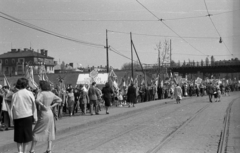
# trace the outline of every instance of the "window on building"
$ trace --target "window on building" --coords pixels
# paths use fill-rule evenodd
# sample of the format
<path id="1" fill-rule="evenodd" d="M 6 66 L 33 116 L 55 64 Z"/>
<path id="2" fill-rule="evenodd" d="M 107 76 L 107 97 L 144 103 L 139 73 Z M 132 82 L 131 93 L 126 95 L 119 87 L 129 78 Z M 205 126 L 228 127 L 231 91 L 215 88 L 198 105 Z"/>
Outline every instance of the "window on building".
<path id="1" fill-rule="evenodd" d="M 0 64 L 2 64 L 2 60 L 0 60 Z"/>
<path id="2" fill-rule="evenodd" d="M 12 59 L 12 64 L 16 63 L 15 62 L 15 59 Z"/>
<path id="3" fill-rule="evenodd" d="M 5 59 L 5 64 L 8 64 L 8 59 Z"/>
<path id="4" fill-rule="evenodd" d="M 22 62 L 20 63 L 24 62 L 24 59 L 23 58 L 19 58 L 18 61 L 18 62 Z"/>

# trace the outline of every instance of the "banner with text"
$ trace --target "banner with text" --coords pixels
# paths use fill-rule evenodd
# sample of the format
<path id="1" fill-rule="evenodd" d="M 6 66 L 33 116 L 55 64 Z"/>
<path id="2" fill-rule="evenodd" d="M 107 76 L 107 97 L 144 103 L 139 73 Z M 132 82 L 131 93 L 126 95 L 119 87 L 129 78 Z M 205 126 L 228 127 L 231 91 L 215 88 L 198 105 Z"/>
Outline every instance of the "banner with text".
<path id="1" fill-rule="evenodd" d="M 104 83 L 108 82 L 108 73 L 102 73 L 98 74 L 94 79 L 93 77 L 93 81 L 92 78 L 88 75 L 90 74 L 79 74 L 77 81 L 77 84 L 91 84 L 91 82 L 94 81 L 98 84 L 106 84 Z"/>

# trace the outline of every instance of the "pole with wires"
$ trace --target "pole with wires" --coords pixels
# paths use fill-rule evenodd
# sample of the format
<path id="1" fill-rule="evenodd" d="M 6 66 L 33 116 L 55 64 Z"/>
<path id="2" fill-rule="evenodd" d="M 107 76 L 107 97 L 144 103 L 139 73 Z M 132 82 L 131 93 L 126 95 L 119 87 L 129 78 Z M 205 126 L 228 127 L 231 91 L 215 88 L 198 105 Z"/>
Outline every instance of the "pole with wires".
<path id="1" fill-rule="evenodd" d="M 109 48 L 108 43 L 108 34 L 107 36 L 108 30 L 106 30 L 106 47 L 105 45 L 106 51 L 106 55 L 107 69 L 107 73 L 109 73 L 109 61 L 108 48 Z"/>
<path id="2" fill-rule="evenodd" d="M 132 75 L 134 75 L 133 72 L 133 51 L 132 38 L 132 33 L 130 32 L 131 46 L 131 66 L 132 78 L 132 80 L 134 76 Z"/>

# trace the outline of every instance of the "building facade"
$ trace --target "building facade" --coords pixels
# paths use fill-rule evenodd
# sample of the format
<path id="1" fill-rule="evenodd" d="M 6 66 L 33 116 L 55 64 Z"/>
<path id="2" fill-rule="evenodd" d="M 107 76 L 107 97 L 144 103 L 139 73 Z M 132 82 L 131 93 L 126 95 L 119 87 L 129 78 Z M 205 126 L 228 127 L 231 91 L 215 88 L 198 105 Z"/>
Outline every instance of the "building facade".
<path id="1" fill-rule="evenodd" d="M 33 66 L 33 70 L 35 74 L 38 74 L 41 66 L 44 65 L 45 69 L 47 73 L 54 73 L 54 58 L 49 56 L 48 55 L 48 51 L 43 49 L 40 50 L 40 52 L 35 51 L 32 49 L 31 49 L 26 48 L 22 50 L 20 49 L 10 49 L 12 50 L 8 52 L 0 55 L 0 73 L 7 75 L 21 75 L 25 74 L 25 71 L 26 65 Z"/>

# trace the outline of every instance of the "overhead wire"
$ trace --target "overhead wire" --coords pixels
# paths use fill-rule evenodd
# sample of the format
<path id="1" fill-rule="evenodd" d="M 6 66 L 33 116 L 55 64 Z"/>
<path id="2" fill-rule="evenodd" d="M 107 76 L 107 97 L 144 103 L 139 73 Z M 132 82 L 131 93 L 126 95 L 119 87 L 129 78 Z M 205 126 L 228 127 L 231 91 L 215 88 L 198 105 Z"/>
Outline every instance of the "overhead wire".
<path id="1" fill-rule="evenodd" d="M 136 33 L 132 32 L 133 35 L 149 36 L 158 37 L 173 38 L 178 38 L 181 39 L 177 36 L 163 35 L 158 35 L 150 34 L 146 34 Z M 191 39 L 219 39 L 219 37 L 197 37 L 191 36 L 193 37 L 182 36 L 182 38 Z M 116 33 L 124 34 L 129 35 L 129 32 L 124 32 L 112 30 L 109 30 L 109 32 Z"/>
<path id="2" fill-rule="evenodd" d="M 204 0 L 203 0 L 206 8 L 206 10 L 208 14 L 207 16 L 208 16 L 212 24 L 219 36 L 220 37 L 220 41 L 222 41 L 227 50 L 231 55 L 232 57 L 233 55 L 228 48 L 225 42 L 221 40 L 221 38 L 222 38 L 220 33 L 217 29 L 211 17 L 212 16 L 209 12 L 206 1 Z"/>
<path id="3" fill-rule="evenodd" d="M 0 13 L 1 14 L 6 15 L 4 16 L 0 15 L 0 17 L 7 20 L 21 25 L 38 31 L 54 36 L 60 38 L 71 41 L 85 45 L 99 48 L 104 48 L 104 45 L 88 42 L 79 40 L 74 38 L 68 37 L 64 35 L 59 34 L 45 29 L 39 27 L 29 23 L 16 18 L 5 13 L 1 12 Z"/>
<path id="4" fill-rule="evenodd" d="M 142 20 L 126 19 L 31 19 L 27 18 L 25 19 L 21 19 L 23 20 L 27 20 L 42 21 L 46 20 L 47 21 L 69 21 L 90 22 L 146 22 L 144 21 L 149 22 L 156 22 L 156 20 Z M 164 18 L 165 21 L 176 20 L 194 19 L 198 18 L 202 18 L 206 17 L 205 15 L 202 15 L 198 16 L 191 16 L 187 17 L 171 18 Z M 231 10 L 233 11 L 229 11 L 217 13 L 211 14 L 212 16 L 216 15 L 220 15 L 233 12 L 238 11 L 240 10 Z"/>
<path id="5" fill-rule="evenodd" d="M 131 60 L 132 59 L 124 55 L 117 50 L 111 46 L 109 47 L 110 51 L 111 51 L 127 59 Z M 132 61 L 139 62 L 135 60 L 134 60 Z"/>
<path id="6" fill-rule="evenodd" d="M 164 25 L 170 30 L 174 33 L 185 42 L 197 51 L 201 53 L 202 54 L 207 56 L 207 55 L 203 53 L 191 44 L 185 39 L 182 37 L 170 27 L 165 23 L 164 22 L 163 23 L 164 19 L 161 19 L 152 12 L 145 6 L 137 0 L 136 1 L 144 8 L 151 14 L 160 21 L 162 21 L 160 22 Z"/>

